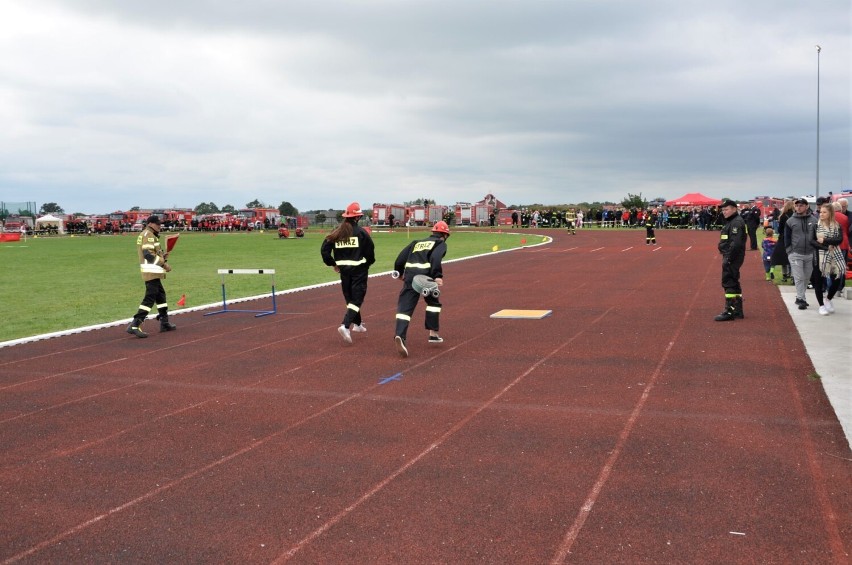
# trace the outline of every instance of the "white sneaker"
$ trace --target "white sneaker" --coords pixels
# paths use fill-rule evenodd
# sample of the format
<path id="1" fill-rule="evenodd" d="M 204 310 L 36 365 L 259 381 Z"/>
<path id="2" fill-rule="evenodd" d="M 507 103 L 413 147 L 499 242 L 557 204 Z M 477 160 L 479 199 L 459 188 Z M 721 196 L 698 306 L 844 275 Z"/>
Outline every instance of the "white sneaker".
<path id="1" fill-rule="evenodd" d="M 338 332 L 346 343 L 352 343 L 352 339 L 351 337 L 350 330 L 345 327 L 346 326 L 341 325 L 338 329 Z"/>
<path id="2" fill-rule="evenodd" d="M 398 352 L 402 357 L 408 357 L 408 351 L 403 338 L 399 336 L 395 336 L 394 341 L 395 339 L 395 345 Z"/>
<path id="3" fill-rule="evenodd" d="M 826 299 L 824 302 L 824 305 L 829 314 L 834 313 L 835 309 L 831 301 Z"/>
<path id="4" fill-rule="evenodd" d="M 353 325 L 351 328 L 351 332 L 359 333 L 363 333 L 367 332 L 367 329 L 363 323 L 359 325 Z"/>
<path id="5" fill-rule="evenodd" d="M 825 316 L 829 315 L 829 312 L 827 308 L 823 305 L 824 306 L 820 306 L 819 311 L 818 309 L 819 314 Z"/>

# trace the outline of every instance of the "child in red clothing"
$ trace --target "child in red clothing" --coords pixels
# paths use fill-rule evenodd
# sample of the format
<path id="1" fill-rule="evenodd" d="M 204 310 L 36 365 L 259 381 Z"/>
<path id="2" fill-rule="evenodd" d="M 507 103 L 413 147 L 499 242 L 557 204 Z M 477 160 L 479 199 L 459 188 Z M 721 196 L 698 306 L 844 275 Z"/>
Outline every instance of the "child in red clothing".
<path id="1" fill-rule="evenodd" d="M 765 280 L 770 281 L 774 279 L 774 274 L 771 267 L 771 257 L 777 241 L 774 236 L 774 230 L 768 226 L 765 230 L 765 237 L 762 243 L 762 258 L 765 271 Z"/>

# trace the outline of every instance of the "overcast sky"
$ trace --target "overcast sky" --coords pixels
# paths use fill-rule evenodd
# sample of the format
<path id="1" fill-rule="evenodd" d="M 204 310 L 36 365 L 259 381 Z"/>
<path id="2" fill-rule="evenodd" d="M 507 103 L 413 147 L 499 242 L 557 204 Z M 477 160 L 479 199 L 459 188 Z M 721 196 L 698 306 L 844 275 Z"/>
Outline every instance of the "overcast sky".
<path id="1" fill-rule="evenodd" d="M 202 202 L 241 207 L 256 198 L 276 208 L 284 200 L 302 211 L 344 207 L 351 201 L 397 203 L 427 196 L 443 204 L 478 200 L 490 192 L 508 204 L 620 201 L 629 193 L 674 198 L 691 191 L 743 199 L 765 194 L 780 196 L 815 194 L 817 167 L 817 85 L 819 81 L 819 193 L 852 187 L 850 160 L 852 61 L 852 3 L 848 0 L 286 0 L 145 0 L 0 0 L 0 201 L 56 202 L 68 212 L 102 213 L 132 208 L 193 207 Z"/>

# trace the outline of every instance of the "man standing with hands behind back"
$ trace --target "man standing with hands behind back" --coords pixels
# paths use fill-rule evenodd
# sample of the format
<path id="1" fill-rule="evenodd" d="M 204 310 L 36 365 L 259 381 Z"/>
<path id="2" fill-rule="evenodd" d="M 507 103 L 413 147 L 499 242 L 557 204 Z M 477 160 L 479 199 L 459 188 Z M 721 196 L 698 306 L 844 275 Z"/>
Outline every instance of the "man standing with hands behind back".
<path id="1" fill-rule="evenodd" d="M 750 244 L 750 250 L 758 250 L 758 238 L 757 231 L 761 223 L 761 210 L 756 205 L 752 205 L 743 215 L 748 228 L 748 236 Z"/>
<path id="2" fill-rule="evenodd" d="M 725 293 L 726 306 L 724 311 L 715 317 L 715 321 L 727 321 L 744 318 L 742 303 L 742 290 L 740 284 L 740 268 L 744 261 L 746 241 L 747 236 L 744 221 L 738 213 L 736 201 L 726 200 L 721 204 L 721 210 L 724 217 L 725 223 L 722 229 L 718 249 L 722 256 L 722 283 Z"/>

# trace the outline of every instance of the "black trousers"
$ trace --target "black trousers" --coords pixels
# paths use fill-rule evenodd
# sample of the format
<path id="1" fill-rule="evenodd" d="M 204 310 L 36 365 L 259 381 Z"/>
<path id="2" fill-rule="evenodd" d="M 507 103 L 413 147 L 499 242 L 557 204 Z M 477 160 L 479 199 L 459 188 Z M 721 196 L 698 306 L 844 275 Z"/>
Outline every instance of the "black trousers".
<path id="1" fill-rule="evenodd" d="M 817 266 L 814 266 L 812 273 L 811 280 L 815 296 L 819 305 L 823 307 L 824 303 L 823 293 L 826 293 L 825 299 L 832 300 L 837 293 L 841 289 L 844 278 L 832 277 L 827 280 L 825 276 Z"/>
<path id="2" fill-rule="evenodd" d="M 407 330 L 411 320 L 411 317 L 419 300 L 422 295 L 414 290 L 411 285 L 411 280 L 406 280 L 398 299 L 395 335 L 406 339 L 407 335 Z M 430 294 L 424 298 L 426 304 L 425 327 L 428 330 L 438 331 L 441 306 L 440 300 Z"/>
<path id="3" fill-rule="evenodd" d="M 343 318 L 342 325 L 347 328 L 352 324 L 359 325 L 362 323 L 361 308 L 366 296 L 368 283 L 368 269 L 355 269 L 340 273 L 342 292 L 347 305 L 345 314 Z"/>
<path id="4" fill-rule="evenodd" d="M 145 282 L 145 294 L 134 318 L 138 319 L 139 322 L 144 321 L 150 311 L 156 306 L 158 313 L 163 314 L 167 312 L 168 306 L 165 290 L 162 283 L 162 279 L 154 279 Z"/>
<path id="5" fill-rule="evenodd" d="M 757 235 L 758 225 L 751 226 L 753 225 L 749 225 L 747 230 L 749 238 L 750 246 L 750 250 L 755 250 L 758 248 Z"/>
<path id="6" fill-rule="evenodd" d="M 655 227 L 646 225 L 646 243 L 649 243 L 654 242 L 655 244 L 655 235 L 654 228 Z"/>
<path id="7" fill-rule="evenodd" d="M 740 269 L 744 261 L 744 254 L 737 254 L 739 255 L 723 258 L 722 274 L 722 278 L 721 282 L 725 292 L 726 298 L 742 295 L 742 290 L 740 284 Z"/>

